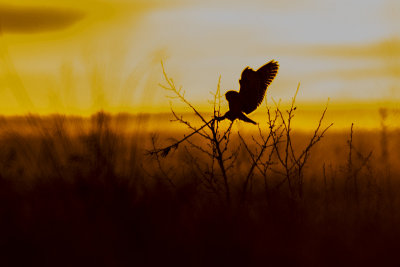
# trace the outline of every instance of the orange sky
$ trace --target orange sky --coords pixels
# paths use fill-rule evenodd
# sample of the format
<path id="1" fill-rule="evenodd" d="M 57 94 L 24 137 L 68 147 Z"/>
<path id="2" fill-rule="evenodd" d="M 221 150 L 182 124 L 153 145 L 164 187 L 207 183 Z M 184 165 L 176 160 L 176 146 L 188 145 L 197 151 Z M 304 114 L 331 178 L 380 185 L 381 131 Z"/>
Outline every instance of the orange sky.
<path id="1" fill-rule="evenodd" d="M 0 0 L 0 20 L 2 33 L 0 47 L 0 114 L 19 114 L 29 112 L 47 113 L 60 112 L 64 113 L 87 114 L 102 108 L 112 111 L 157 111 L 169 106 L 169 100 L 164 97 L 165 93 L 158 85 L 163 79 L 159 60 L 164 60 L 169 75 L 187 91 L 187 97 L 198 105 L 206 105 L 211 96 L 209 92 L 215 89 L 220 74 L 222 90 L 238 89 L 238 79 L 245 66 L 257 68 L 271 59 L 279 60 L 281 66 L 277 77 L 269 89 L 267 98 L 289 100 L 300 81 L 301 89 L 298 98 L 300 102 L 325 102 L 329 96 L 332 104 L 346 102 L 395 102 L 400 100 L 400 11 L 400 2 L 393 0 L 352 0 L 320 1 L 314 0 L 284 1 L 237 1 L 219 0 L 188 1 L 134 0 L 33 1 L 21 0 L 11 5 L 8 1 Z"/>

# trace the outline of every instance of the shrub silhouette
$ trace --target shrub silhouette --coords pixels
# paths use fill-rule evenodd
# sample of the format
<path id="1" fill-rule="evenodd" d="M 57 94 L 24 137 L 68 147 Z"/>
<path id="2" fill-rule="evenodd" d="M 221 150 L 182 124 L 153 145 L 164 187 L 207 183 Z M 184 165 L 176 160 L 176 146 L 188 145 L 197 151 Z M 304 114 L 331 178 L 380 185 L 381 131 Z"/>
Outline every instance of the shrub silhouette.
<path id="1" fill-rule="evenodd" d="M 291 128 L 296 113 L 295 97 L 286 111 L 279 103 L 266 107 L 265 121 L 254 133 L 241 131 L 227 121 L 214 121 L 213 117 L 220 116 L 220 95 L 217 89 L 213 102 L 211 118 L 199 112 L 200 127 L 174 112 L 174 118 L 188 127 L 190 136 L 176 146 L 161 141 L 171 136 L 164 134 L 152 139 L 141 125 L 142 117 L 126 118 L 101 112 L 88 119 L 62 116 L 3 118 L 0 142 L 0 261 L 2 266 L 24 266 L 29 265 L 52 266 L 156 266 L 165 265 L 188 266 L 228 266 L 291 265 L 305 266 L 370 265 L 397 265 L 398 240 L 400 236 L 399 198 L 397 192 L 399 185 L 398 150 L 393 149 L 399 142 L 398 131 L 389 129 L 373 132 L 362 131 L 353 126 L 349 132 L 327 131 L 323 124 L 324 110 L 312 133 L 302 133 Z M 123 132 L 132 124 L 136 126 L 133 133 Z M 169 147 L 168 156 L 162 158 L 163 149 Z M 381 157 L 381 151 L 386 151 L 384 163 Z M 147 148 L 154 156 L 144 155 Z"/>
<path id="2" fill-rule="evenodd" d="M 292 130 L 291 126 L 296 110 L 295 102 L 300 86 L 299 84 L 285 117 L 278 103 L 273 110 L 267 106 L 267 128 L 265 132 L 258 126 L 261 143 L 252 138 L 259 150 L 251 149 L 240 133 L 238 135 L 250 158 L 241 160 L 250 160 L 250 167 L 242 182 L 241 188 L 241 202 L 245 202 L 248 186 L 256 170 L 263 175 L 265 192 L 268 196 L 267 177 L 270 171 L 280 174 L 285 178 L 274 187 L 280 187 L 283 183 L 287 183 L 292 198 L 302 197 L 303 191 L 303 170 L 310 154 L 311 148 L 320 141 L 326 132 L 333 124 L 321 129 L 322 124 L 327 108 L 324 109 L 317 126 L 310 140 L 304 149 L 299 153 L 295 151 L 292 142 Z M 155 156 L 159 167 L 161 167 L 159 155 L 166 157 L 172 150 L 177 149 L 180 144 L 186 141 L 194 151 L 186 150 L 186 156 L 192 159 L 191 164 L 196 166 L 195 172 L 202 175 L 201 180 L 209 186 L 218 195 L 221 190 L 214 168 L 214 163 L 218 166 L 222 176 L 222 182 L 227 204 L 231 205 L 231 188 L 232 179 L 228 178 L 227 170 L 234 168 L 239 156 L 240 146 L 230 150 L 228 149 L 234 118 L 226 129 L 221 128 L 221 108 L 220 79 L 213 100 L 213 117 L 207 121 L 203 115 L 186 99 L 184 91 L 176 88 L 173 80 L 168 77 L 162 64 L 164 76 L 168 86 L 161 86 L 166 90 L 172 92 L 173 96 L 188 106 L 204 124 L 196 129 L 191 122 L 176 114 L 172 108 L 172 113 L 176 121 L 188 127 L 192 132 L 181 139 L 166 147 L 156 148 L 153 138 L 153 148 L 148 154 Z M 204 166 L 200 166 L 195 158 L 196 151 L 206 155 L 208 159 Z M 196 133 L 204 142 L 208 142 L 208 147 L 202 146 L 191 141 L 190 138 Z M 272 166 L 272 156 L 277 159 L 278 166 Z M 268 67 L 272 61 L 259 69 Z M 274 72 L 270 82 L 276 74 L 276 66 Z"/>

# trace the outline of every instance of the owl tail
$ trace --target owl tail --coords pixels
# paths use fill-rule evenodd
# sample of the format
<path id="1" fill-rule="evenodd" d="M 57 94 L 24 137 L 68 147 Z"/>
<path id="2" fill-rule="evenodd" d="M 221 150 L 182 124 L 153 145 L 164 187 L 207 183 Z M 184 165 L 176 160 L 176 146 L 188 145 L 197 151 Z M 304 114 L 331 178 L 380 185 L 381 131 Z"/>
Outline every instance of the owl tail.
<path id="1" fill-rule="evenodd" d="M 237 119 L 254 124 L 256 125 L 257 123 L 249 118 L 244 114 L 242 112 L 238 113 L 234 113 L 230 111 L 229 111 L 222 116 L 220 117 L 215 117 L 215 120 L 220 121 L 226 119 L 230 119 L 228 120 L 235 121 L 233 120 Z"/>
<path id="2" fill-rule="evenodd" d="M 245 114 L 241 113 L 240 114 L 238 117 L 238 119 L 243 121 L 251 123 L 255 125 L 257 125 L 257 123 L 246 116 Z"/>

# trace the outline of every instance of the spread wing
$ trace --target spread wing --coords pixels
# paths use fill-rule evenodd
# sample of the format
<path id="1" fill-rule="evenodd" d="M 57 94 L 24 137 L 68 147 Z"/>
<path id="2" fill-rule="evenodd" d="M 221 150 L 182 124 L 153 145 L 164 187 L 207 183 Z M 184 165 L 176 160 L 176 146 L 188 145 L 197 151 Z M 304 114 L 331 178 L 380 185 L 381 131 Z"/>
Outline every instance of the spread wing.
<path id="1" fill-rule="evenodd" d="M 267 88 L 272 81 L 275 77 L 277 73 L 279 65 L 276 61 L 272 60 L 261 67 L 256 71 L 248 67 L 243 70 L 240 81 L 239 79 L 240 87 L 239 95 L 242 103 L 242 111 L 248 114 L 254 111 L 262 102 L 264 98 Z"/>

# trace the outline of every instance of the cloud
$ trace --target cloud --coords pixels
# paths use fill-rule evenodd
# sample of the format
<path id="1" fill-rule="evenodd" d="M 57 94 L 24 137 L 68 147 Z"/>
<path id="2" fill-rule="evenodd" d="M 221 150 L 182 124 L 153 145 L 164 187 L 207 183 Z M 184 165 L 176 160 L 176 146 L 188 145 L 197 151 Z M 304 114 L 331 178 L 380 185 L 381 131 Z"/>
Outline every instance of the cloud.
<path id="1" fill-rule="evenodd" d="M 370 44 L 352 45 L 348 45 L 344 44 L 342 45 L 328 46 L 330 45 L 310 46 L 303 49 L 303 53 L 308 55 L 315 56 L 333 57 L 336 58 L 340 57 L 345 58 L 400 58 L 400 38 L 392 38 L 390 39 L 382 40 L 382 41 Z"/>
<path id="2" fill-rule="evenodd" d="M 65 9 L 45 7 L 20 7 L 5 5 L 0 5 L 0 24 L 2 32 L 21 33 L 35 33 L 49 31 L 61 30 L 72 25 L 85 17 L 84 13 L 80 11 L 69 9 Z"/>

